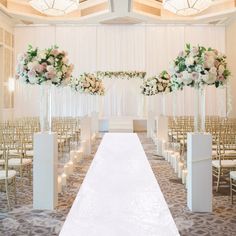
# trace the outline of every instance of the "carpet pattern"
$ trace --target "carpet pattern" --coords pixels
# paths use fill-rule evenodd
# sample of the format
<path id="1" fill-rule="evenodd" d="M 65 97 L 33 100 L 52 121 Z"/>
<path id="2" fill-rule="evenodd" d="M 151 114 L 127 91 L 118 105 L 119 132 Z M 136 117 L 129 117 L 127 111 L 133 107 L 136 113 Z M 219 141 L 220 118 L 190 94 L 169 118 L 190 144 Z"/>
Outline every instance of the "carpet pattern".
<path id="1" fill-rule="evenodd" d="M 162 158 L 157 156 L 155 152 L 156 148 L 151 139 L 146 138 L 146 133 L 140 133 L 138 134 L 155 175 L 181 235 L 186 236 L 206 236 L 210 235 L 219 236 L 236 236 L 236 204 L 230 205 L 229 196 L 224 194 L 214 194 L 213 201 L 213 213 L 191 213 L 186 206 L 186 190 L 177 177 L 169 163 Z M 93 152 L 91 156 L 84 159 L 82 163 L 77 164 L 74 173 L 70 178 L 67 186 L 63 193 L 59 195 L 59 205 L 55 211 L 32 210 L 32 185 L 29 184 L 26 178 L 24 180 L 22 189 L 20 186 L 20 180 L 17 178 L 17 204 L 12 203 L 13 209 L 8 212 L 5 193 L 0 192 L 0 235 L 9 236 L 25 236 L 27 235 L 48 236 L 58 235 L 68 213 L 81 185 L 94 156 L 101 139 L 98 139 L 93 147 Z M 62 166 L 62 162 L 59 166 L 60 173 Z"/>

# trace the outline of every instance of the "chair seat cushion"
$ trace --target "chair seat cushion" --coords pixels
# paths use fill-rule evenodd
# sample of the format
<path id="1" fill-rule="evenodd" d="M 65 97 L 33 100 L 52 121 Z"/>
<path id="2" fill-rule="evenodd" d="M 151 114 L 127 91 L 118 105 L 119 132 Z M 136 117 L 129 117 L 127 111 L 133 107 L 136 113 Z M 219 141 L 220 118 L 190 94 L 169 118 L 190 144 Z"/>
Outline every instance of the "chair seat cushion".
<path id="1" fill-rule="evenodd" d="M 225 154 L 223 155 L 230 157 L 232 156 L 232 157 L 236 156 L 236 151 L 234 150 L 225 150 L 225 152 L 221 154 Z M 212 155 L 217 155 L 217 151 L 215 150 L 213 150 L 212 153 Z"/>
<path id="2" fill-rule="evenodd" d="M 4 159 L 0 159 L 0 165 L 4 165 L 5 164 L 5 160 Z"/>
<path id="3" fill-rule="evenodd" d="M 6 171 L 4 170 L 0 170 L 0 180 L 9 179 L 14 178 L 12 177 L 16 176 L 16 171 L 14 170 L 8 170 L 8 176 L 6 179 Z"/>
<path id="4" fill-rule="evenodd" d="M 231 171 L 230 174 L 230 178 L 236 180 L 236 171 Z"/>
<path id="5" fill-rule="evenodd" d="M 230 168 L 232 167 L 236 167 L 236 160 L 221 160 L 221 164 L 220 166 L 220 161 L 218 160 L 213 160 L 212 162 L 212 166 L 217 168 L 221 167 Z"/>
<path id="6" fill-rule="evenodd" d="M 16 150 L 9 150 L 9 155 L 12 156 L 18 156 L 22 155 L 19 151 L 15 149 Z"/>
<path id="7" fill-rule="evenodd" d="M 20 158 L 12 158 L 8 160 L 8 166 L 19 166 L 21 165 L 21 161 Z M 22 161 L 22 165 L 27 165 L 32 163 L 32 159 L 23 158 Z"/>
<path id="8" fill-rule="evenodd" d="M 26 152 L 26 156 L 31 157 L 35 156 L 34 155 L 34 154 L 33 150 L 27 150 Z"/>

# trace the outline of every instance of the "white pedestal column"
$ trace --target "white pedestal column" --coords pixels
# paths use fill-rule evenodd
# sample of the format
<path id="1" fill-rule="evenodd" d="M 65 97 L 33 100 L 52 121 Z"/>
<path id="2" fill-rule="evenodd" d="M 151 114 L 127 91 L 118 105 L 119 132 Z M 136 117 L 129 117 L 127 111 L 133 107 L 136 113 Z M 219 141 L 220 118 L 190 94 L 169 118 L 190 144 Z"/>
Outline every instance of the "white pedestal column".
<path id="1" fill-rule="evenodd" d="M 154 113 L 153 111 L 149 111 L 148 113 L 147 120 L 147 137 L 149 137 L 149 138 L 153 136 L 153 133 L 155 129 L 155 118 Z"/>
<path id="2" fill-rule="evenodd" d="M 80 122 L 81 132 L 81 139 L 83 143 L 82 145 L 84 154 L 87 156 L 91 154 L 91 118 L 86 116 L 82 118 Z"/>
<path id="3" fill-rule="evenodd" d="M 57 183 L 57 166 L 58 154 L 57 137 L 56 133 L 41 132 L 43 133 L 36 133 L 34 136 L 34 151 L 33 174 L 33 209 L 40 209 L 45 210 L 43 209 L 53 210 L 57 205 L 58 200 Z"/>
<path id="4" fill-rule="evenodd" d="M 187 168 L 188 172 L 187 181 L 187 204 L 190 210 L 194 212 L 212 212 L 212 156 L 211 158 L 212 152 L 212 135 L 205 133 L 188 133 L 187 140 Z"/>

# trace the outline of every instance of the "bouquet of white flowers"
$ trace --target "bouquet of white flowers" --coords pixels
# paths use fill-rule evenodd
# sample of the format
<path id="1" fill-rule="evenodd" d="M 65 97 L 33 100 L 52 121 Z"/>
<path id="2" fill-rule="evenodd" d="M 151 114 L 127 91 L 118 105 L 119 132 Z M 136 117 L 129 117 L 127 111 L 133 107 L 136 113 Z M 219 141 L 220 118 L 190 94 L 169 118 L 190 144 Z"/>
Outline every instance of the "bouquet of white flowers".
<path id="1" fill-rule="evenodd" d="M 16 73 L 16 78 L 26 83 L 31 84 L 40 84 L 45 83 L 52 84 L 58 86 L 66 85 L 69 83 L 73 69 L 73 65 L 69 64 L 68 60 L 67 53 L 64 51 L 59 50 L 57 46 L 54 46 L 48 49 L 40 50 L 37 48 L 34 49 L 32 46 L 29 46 L 28 51 L 24 53 L 18 55 Z"/>
<path id="2" fill-rule="evenodd" d="M 79 76 L 79 78 L 72 78 L 70 84 L 73 90 L 82 93 L 84 93 L 92 95 L 104 95 L 105 93 L 105 89 L 103 83 L 103 81 L 97 78 L 94 74 L 88 73 L 84 73 Z"/>
<path id="3" fill-rule="evenodd" d="M 156 76 L 149 78 L 146 80 L 144 80 L 142 87 L 141 85 L 142 93 L 146 96 L 150 96 L 155 95 L 159 93 L 164 93 L 162 92 L 168 93 L 172 91 L 171 82 L 171 78 L 167 71 L 163 71 L 157 76 Z"/>
<path id="4" fill-rule="evenodd" d="M 177 89 L 182 89 L 185 85 L 193 87 L 200 88 L 205 85 L 214 85 L 217 87 L 224 85 L 231 74 L 227 68 L 226 56 L 220 53 L 216 50 L 211 48 L 207 48 L 200 46 L 196 47 L 186 43 L 185 50 L 180 52 L 178 56 L 171 65 L 171 72 L 172 88 L 176 90 Z"/>

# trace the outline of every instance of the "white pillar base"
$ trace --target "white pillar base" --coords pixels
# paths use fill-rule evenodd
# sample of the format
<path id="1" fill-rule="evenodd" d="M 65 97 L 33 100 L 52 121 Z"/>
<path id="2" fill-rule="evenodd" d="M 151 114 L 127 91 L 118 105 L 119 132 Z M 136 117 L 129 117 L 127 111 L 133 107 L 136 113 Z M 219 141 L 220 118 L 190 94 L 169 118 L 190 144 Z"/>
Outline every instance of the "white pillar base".
<path id="1" fill-rule="evenodd" d="M 187 204 L 190 210 L 194 212 L 212 212 L 212 151 L 212 135 L 205 133 L 188 133 L 187 140 L 187 168 L 188 172 L 187 179 Z"/>
<path id="2" fill-rule="evenodd" d="M 162 140 L 158 139 L 157 144 L 157 155 L 159 156 L 163 156 L 162 144 Z"/>
<path id="3" fill-rule="evenodd" d="M 34 136 L 34 151 L 33 174 L 33 209 L 49 210 L 53 210 L 57 206 L 58 200 L 58 193 L 57 189 L 58 185 L 57 171 L 58 149 L 57 138 L 57 134 L 55 133 L 41 132 L 43 133 L 36 133 Z"/>

